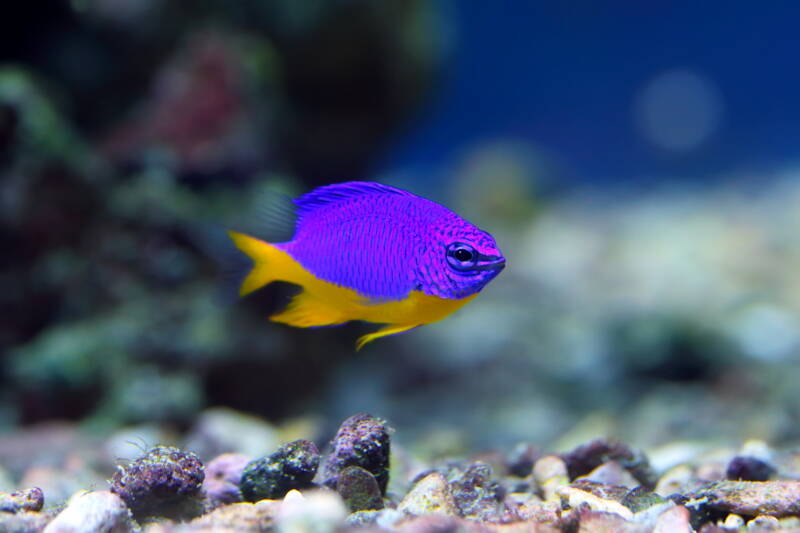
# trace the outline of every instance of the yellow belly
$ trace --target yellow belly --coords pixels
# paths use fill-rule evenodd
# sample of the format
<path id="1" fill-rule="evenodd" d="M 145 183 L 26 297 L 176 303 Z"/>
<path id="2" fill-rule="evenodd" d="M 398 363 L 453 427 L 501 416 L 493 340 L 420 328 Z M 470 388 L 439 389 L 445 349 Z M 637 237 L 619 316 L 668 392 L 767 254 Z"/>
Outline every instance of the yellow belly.
<path id="1" fill-rule="evenodd" d="M 412 291 L 405 299 L 398 301 L 375 302 L 363 297 L 353 290 L 317 278 L 287 253 L 271 244 L 239 233 L 229 232 L 237 246 L 254 260 L 254 267 L 243 283 L 239 293 L 244 295 L 273 281 L 284 281 L 301 286 L 304 290 L 294 297 L 285 310 L 270 317 L 270 320 L 298 327 L 314 327 L 334 325 L 356 320 L 387 324 L 384 328 L 360 338 L 357 343 L 357 349 L 377 338 L 402 332 L 424 324 L 435 322 L 451 314 L 473 299 L 475 294 L 462 299 L 446 299 L 428 295 L 420 291 Z"/>

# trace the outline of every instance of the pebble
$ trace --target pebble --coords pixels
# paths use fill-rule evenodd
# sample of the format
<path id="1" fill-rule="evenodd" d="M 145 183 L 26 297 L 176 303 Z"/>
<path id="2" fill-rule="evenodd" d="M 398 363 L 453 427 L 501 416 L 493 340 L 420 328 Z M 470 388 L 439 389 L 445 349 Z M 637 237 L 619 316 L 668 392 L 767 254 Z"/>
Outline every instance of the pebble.
<path id="1" fill-rule="evenodd" d="M 194 533 L 267 533 L 272 531 L 274 527 L 274 521 L 281 503 L 279 500 L 263 500 L 256 503 L 243 502 L 227 505 L 217 508 L 201 517 L 195 519 L 179 530 Z"/>
<path id="2" fill-rule="evenodd" d="M 692 494 L 692 501 L 697 505 L 718 511 L 749 516 L 766 515 L 778 517 L 800 514 L 800 481 L 773 481 L 761 482 L 739 481 L 721 481 L 713 484 Z"/>
<path id="3" fill-rule="evenodd" d="M 643 485 L 647 487 L 654 487 L 657 477 L 651 468 L 647 458 L 641 451 L 633 449 L 622 443 L 605 439 L 597 439 L 561 455 L 567 466 L 570 479 L 574 479 L 587 474 L 602 464 L 612 460 L 618 462 L 627 470 Z"/>
<path id="4" fill-rule="evenodd" d="M 319 451 L 314 443 L 306 440 L 297 440 L 282 446 L 273 454 L 253 461 L 247 464 L 243 471 L 239 485 L 243 498 L 247 501 L 253 502 L 263 499 L 275 499 L 284 497 L 290 490 L 310 488 L 320 462 Z"/>
<path id="5" fill-rule="evenodd" d="M 225 453 L 215 458 L 206 465 L 203 489 L 211 505 L 215 507 L 219 505 L 239 502 L 243 499 L 239 486 L 244 469 L 250 461 L 249 457 L 242 454 L 232 453 Z"/>
<path id="6" fill-rule="evenodd" d="M 136 530 L 129 509 L 118 495 L 108 491 L 87 492 L 83 491 L 76 494 L 70 498 L 65 509 L 58 514 L 44 529 L 42 533 L 128 533 Z"/>
<path id="7" fill-rule="evenodd" d="M 417 482 L 406 495 L 397 507 L 399 511 L 409 515 L 426 515 L 430 514 L 448 516 L 458 516 L 458 509 L 450 490 L 449 484 L 442 474 L 438 472 L 432 472 Z"/>
<path id="8" fill-rule="evenodd" d="M 606 484 L 626 487 L 632 489 L 641 485 L 626 469 L 622 467 L 618 461 L 613 460 L 602 464 L 590 472 L 577 478 L 576 481 L 585 480 Z"/>
<path id="9" fill-rule="evenodd" d="M 529 476 L 536 461 L 542 455 L 537 447 L 527 443 L 520 443 L 513 448 L 506 460 L 506 467 L 511 475 L 523 478 Z"/>
<path id="10" fill-rule="evenodd" d="M 680 506 L 675 506 L 660 514 L 656 520 L 652 533 L 691 533 L 693 530 L 690 523 L 690 514 L 687 508 Z"/>
<path id="11" fill-rule="evenodd" d="M 533 467 L 533 476 L 534 480 L 541 490 L 545 499 L 549 501 L 554 500 L 558 498 L 557 491 L 558 488 L 569 484 L 569 478 L 566 464 L 561 457 L 553 455 L 547 455 L 537 460 Z"/>
<path id="12" fill-rule="evenodd" d="M 628 491 L 623 487 L 610 487 L 586 481 L 560 488 L 556 492 L 561 497 L 563 504 L 575 509 L 585 505 L 591 510 L 615 514 L 627 520 L 632 520 L 634 515 L 630 509 L 621 503 Z"/>
<path id="13" fill-rule="evenodd" d="M 332 533 L 343 525 L 348 514 L 345 504 L 339 495 L 335 491 L 321 490 L 310 491 L 303 496 L 298 490 L 292 490 L 287 494 L 277 512 L 274 530 L 278 533 Z"/>
<path id="14" fill-rule="evenodd" d="M 382 494 L 385 494 L 389 476 L 390 441 L 389 430 L 384 421 L 367 414 L 356 414 L 343 422 L 332 442 L 332 451 L 326 458 L 322 472 L 325 485 L 331 488 L 336 488 L 339 473 L 349 466 L 358 466 L 365 469 L 375 477 Z"/>
<path id="15" fill-rule="evenodd" d="M 504 492 L 497 482 L 492 480 L 493 470 L 487 463 L 475 462 L 467 467 L 464 471 L 455 475 L 449 482 L 450 490 L 461 517 L 475 520 L 495 522 L 501 519 L 503 512 L 502 500 L 504 496 Z"/>
<path id="16" fill-rule="evenodd" d="M 137 520 L 153 516 L 159 516 L 181 520 L 191 519 L 203 512 L 202 489 L 204 478 L 204 467 L 196 455 L 190 452 L 185 452 L 173 447 L 157 446 L 127 465 L 119 465 L 111 480 L 111 491 L 119 495 L 131 510 Z"/>
<path id="17" fill-rule="evenodd" d="M 12 513 L 0 512 L 0 532 L 7 533 L 37 533 L 41 532 L 52 518 L 48 513 L 22 511 L 17 513 Z"/>
<path id="18" fill-rule="evenodd" d="M 36 512 L 41 510 L 44 504 L 44 495 L 41 489 L 37 488 L 33 488 L 14 492 L 8 494 L 4 493 L 0 493 L 0 512 L 15 513 L 29 511 Z"/>
<path id="19" fill-rule="evenodd" d="M 766 462 L 754 457 L 748 456 L 736 456 L 729 463 L 726 470 L 726 477 L 728 480 L 755 481 L 767 481 L 776 472 L 775 468 Z"/>
<path id="20" fill-rule="evenodd" d="M 382 509 L 384 505 L 379 486 L 374 476 L 366 470 L 357 466 L 349 466 L 340 472 L 338 479 L 336 490 L 340 495 L 351 512 L 360 511 L 377 510 Z"/>

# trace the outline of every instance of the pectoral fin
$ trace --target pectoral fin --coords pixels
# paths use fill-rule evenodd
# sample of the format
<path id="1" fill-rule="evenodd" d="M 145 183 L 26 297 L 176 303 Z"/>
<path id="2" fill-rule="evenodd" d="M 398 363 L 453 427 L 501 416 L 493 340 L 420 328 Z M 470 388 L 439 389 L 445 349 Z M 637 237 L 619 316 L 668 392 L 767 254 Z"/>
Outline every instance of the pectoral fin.
<path id="1" fill-rule="evenodd" d="M 362 336 L 356 341 L 356 351 L 360 350 L 366 344 L 378 338 L 398 334 L 418 327 L 421 324 L 390 324 L 373 333 Z"/>

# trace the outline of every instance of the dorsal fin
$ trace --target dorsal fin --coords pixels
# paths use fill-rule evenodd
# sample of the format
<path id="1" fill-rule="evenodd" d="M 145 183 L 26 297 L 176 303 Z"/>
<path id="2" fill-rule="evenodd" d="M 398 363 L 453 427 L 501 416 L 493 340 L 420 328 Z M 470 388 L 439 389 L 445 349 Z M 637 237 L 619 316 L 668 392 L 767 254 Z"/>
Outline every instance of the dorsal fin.
<path id="1" fill-rule="evenodd" d="M 295 200 L 294 202 L 297 207 L 297 216 L 302 217 L 317 209 L 337 203 L 344 200 L 371 194 L 394 194 L 409 197 L 415 197 L 412 193 L 386 185 L 374 182 L 358 181 L 353 181 L 319 187 Z"/>

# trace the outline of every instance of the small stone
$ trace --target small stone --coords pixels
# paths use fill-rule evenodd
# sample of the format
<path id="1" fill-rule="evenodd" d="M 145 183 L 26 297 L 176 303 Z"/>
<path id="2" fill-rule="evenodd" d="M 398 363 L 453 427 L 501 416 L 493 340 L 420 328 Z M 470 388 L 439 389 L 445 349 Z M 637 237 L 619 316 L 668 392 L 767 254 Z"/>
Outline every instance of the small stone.
<path id="1" fill-rule="evenodd" d="M 757 458 L 749 456 L 736 456 L 729 463 L 726 470 L 726 477 L 728 480 L 741 481 L 768 481 L 776 471 L 771 465 Z"/>
<path id="2" fill-rule="evenodd" d="M 384 421 L 367 414 L 356 414 L 343 422 L 332 442 L 332 451 L 326 458 L 323 470 L 323 483 L 330 488 L 336 488 L 339 473 L 349 466 L 358 466 L 365 469 L 375 477 L 382 494 L 385 494 L 389 476 L 390 444 L 389 430 Z"/>
<path id="3" fill-rule="evenodd" d="M 450 487 L 442 474 L 438 472 L 432 472 L 417 482 L 398 505 L 398 510 L 408 515 L 426 515 L 431 514 L 449 516 L 457 516 L 458 510 L 455 501 L 450 491 Z"/>
<path id="4" fill-rule="evenodd" d="M 108 491 L 97 491 L 93 492 L 79 492 L 70 498 L 66 508 L 62 511 L 44 528 L 43 533 L 126 533 L 136 530 L 129 509 L 118 495 Z"/>
<path id="5" fill-rule="evenodd" d="M 263 500 L 256 503 L 242 502 L 223 506 L 195 519 L 188 524 L 187 529 L 192 532 L 225 533 L 266 533 L 273 530 L 275 518 L 282 502 L 275 500 Z"/>
<path id="6" fill-rule="evenodd" d="M 215 458 L 207 465 L 205 478 L 203 484 L 204 491 L 212 506 L 239 502 L 243 499 L 239 486 L 244 469 L 250 461 L 249 457 L 241 454 L 231 453 L 226 453 Z"/>
<path id="7" fill-rule="evenodd" d="M 635 513 L 640 513 L 655 506 L 659 506 L 666 503 L 672 505 L 671 501 L 665 499 L 656 493 L 648 491 L 643 487 L 638 487 L 631 490 L 622 498 L 621 503 Z"/>
<path id="8" fill-rule="evenodd" d="M 293 490 L 288 493 L 278 510 L 275 524 L 277 533 L 332 533 L 342 526 L 348 514 L 346 507 L 338 493 L 331 491 L 315 490 L 300 496 L 298 491 Z"/>
<path id="9" fill-rule="evenodd" d="M 511 475 L 523 478 L 529 476 L 536 461 L 541 455 L 539 449 L 527 443 L 520 443 L 509 453 L 506 462 L 506 467 Z"/>
<path id="10" fill-rule="evenodd" d="M 622 443 L 605 439 L 597 439 L 587 444 L 580 446 L 561 456 L 566 463 L 570 479 L 575 479 L 580 476 L 585 475 L 604 463 L 613 460 L 618 462 L 627 470 L 644 486 L 651 488 L 655 485 L 657 477 L 653 471 L 646 456 L 640 450 L 634 450 Z"/>
<path id="11" fill-rule="evenodd" d="M 366 470 L 357 466 L 349 466 L 340 472 L 338 479 L 336 491 L 342 496 L 345 503 L 351 512 L 382 509 L 384 505 L 380 490 L 374 476 Z"/>
<path id="12" fill-rule="evenodd" d="M 738 529 L 745 526 L 745 521 L 740 515 L 734 514 L 728 514 L 723 523 L 722 522 L 722 527 L 730 529 Z"/>
<path id="13" fill-rule="evenodd" d="M 780 529 L 781 525 L 778 519 L 774 516 L 770 516 L 762 515 L 763 516 L 758 516 L 746 523 L 748 529 L 751 530 L 757 529 L 761 531 L 766 530 L 775 530 Z"/>
<path id="14" fill-rule="evenodd" d="M 690 533 L 693 531 L 690 523 L 690 513 L 684 506 L 675 506 L 661 513 L 656 520 L 652 533 Z"/>
<path id="15" fill-rule="evenodd" d="M 606 486 L 586 481 L 582 481 L 575 484 L 557 489 L 557 493 L 561 498 L 564 504 L 575 510 L 585 504 L 590 510 L 616 514 L 626 520 L 633 520 L 633 512 L 620 502 L 628 493 L 627 488 Z"/>
<path id="16" fill-rule="evenodd" d="M 30 489 L 13 492 L 9 494 L 4 493 L 0 493 L 0 512 L 15 513 L 23 511 L 40 511 L 44 504 L 44 495 L 41 489 L 37 488 Z"/>
<path id="17" fill-rule="evenodd" d="M 533 468 L 533 478 L 541 490 L 545 499 L 549 501 L 554 500 L 558 498 L 557 493 L 558 488 L 569 484 L 569 480 L 566 463 L 560 457 L 553 455 L 549 455 L 541 458 L 536 461 Z"/>
<path id="18" fill-rule="evenodd" d="M 590 472 L 583 476 L 578 477 L 575 481 L 586 480 L 609 485 L 624 486 L 631 489 L 641 485 L 626 469 L 621 466 L 619 462 L 613 460 L 602 464 Z"/>
<path id="19" fill-rule="evenodd" d="M 137 520 L 153 516 L 159 516 L 180 520 L 190 519 L 202 513 L 203 507 L 201 487 L 204 480 L 204 467 L 196 455 L 190 452 L 184 452 L 174 447 L 156 446 L 130 464 L 118 467 L 111 481 L 111 492 L 118 494 L 131 510 Z"/>
<path id="20" fill-rule="evenodd" d="M 600 512 L 593 510 L 589 510 L 580 513 L 580 517 L 577 531 L 580 533 L 649 533 L 651 529 L 642 524 L 635 524 L 625 519 L 624 517 L 614 513 L 604 512 Z"/>
<path id="21" fill-rule="evenodd" d="M 380 516 L 381 516 L 382 510 L 363 510 L 351 512 L 346 519 L 345 523 L 348 528 L 359 528 L 374 525 Z"/>
<path id="22" fill-rule="evenodd" d="M 44 530 L 48 522 L 52 521 L 52 516 L 46 513 L 21 511 L 17 513 L 12 513 L 0 512 L 0 532 L 7 533 L 38 533 Z"/>
<path id="23" fill-rule="evenodd" d="M 484 521 L 500 521 L 503 509 L 502 503 L 504 492 L 497 482 L 492 480 L 492 468 L 484 463 L 477 462 L 470 465 L 464 472 L 457 475 L 450 481 L 450 491 L 462 517 Z"/>
<path id="24" fill-rule="evenodd" d="M 319 465 L 320 459 L 319 451 L 314 443 L 306 440 L 298 440 L 281 446 L 275 453 L 251 462 L 244 468 L 239 485 L 243 498 L 247 501 L 253 502 L 264 499 L 275 499 L 284 497 L 290 490 L 310 488 Z"/>
<path id="25" fill-rule="evenodd" d="M 711 509 L 728 513 L 734 513 L 749 516 L 766 515 L 778 517 L 800 514 L 800 481 L 773 481 L 761 482 L 739 481 L 722 481 L 714 483 L 707 487 L 691 494 L 691 503 Z"/>
<path id="26" fill-rule="evenodd" d="M 532 495 L 527 501 L 521 503 L 516 510 L 517 514 L 521 520 L 528 521 L 532 521 L 538 523 L 557 523 L 560 517 L 561 505 L 555 501 L 542 501 Z"/>
<path id="27" fill-rule="evenodd" d="M 655 492 L 662 496 L 666 497 L 675 494 L 693 490 L 699 488 L 704 484 L 694 478 L 692 468 L 684 463 L 671 468 L 664 473 L 658 481 L 655 488 Z"/>

